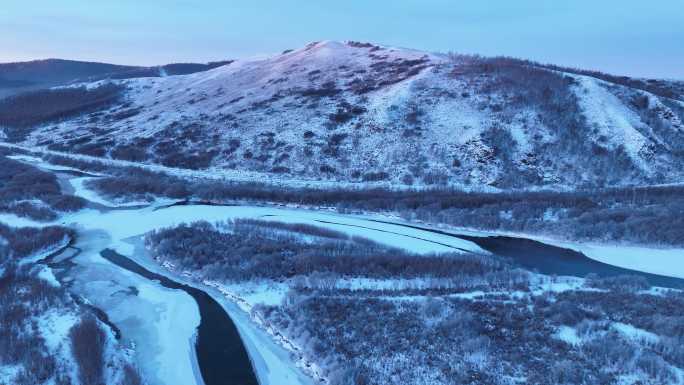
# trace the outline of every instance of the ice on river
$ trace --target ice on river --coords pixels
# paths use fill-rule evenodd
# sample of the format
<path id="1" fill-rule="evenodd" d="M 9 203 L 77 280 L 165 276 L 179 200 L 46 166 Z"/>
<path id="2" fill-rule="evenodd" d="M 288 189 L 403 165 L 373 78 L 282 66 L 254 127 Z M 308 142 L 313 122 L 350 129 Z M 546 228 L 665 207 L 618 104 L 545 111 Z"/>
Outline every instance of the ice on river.
<path id="1" fill-rule="evenodd" d="M 176 206 L 157 210 L 151 207 L 137 210 L 117 210 L 104 213 L 94 210 L 84 210 L 75 214 L 65 216 L 62 221 L 68 224 L 72 223 L 90 229 L 101 229 L 110 234 L 117 251 L 128 256 L 132 250 L 129 245 L 121 241 L 127 238 L 144 234 L 153 230 L 202 220 L 216 222 L 239 218 L 255 218 L 312 224 L 344 232 L 351 235 L 364 237 L 377 242 L 419 253 L 434 253 L 468 251 L 486 253 L 472 242 L 442 235 L 394 225 L 374 222 L 349 216 L 302 210 L 281 209 L 270 207 L 230 206 Z"/>
<path id="2" fill-rule="evenodd" d="M 558 246 L 572 249 L 582 253 L 592 259 L 608 264 L 628 269 L 677 278 L 684 278 L 684 249 L 672 248 L 654 248 L 635 246 L 615 245 L 584 244 L 561 242 L 553 242 Z"/>
<path id="3" fill-rule="evenodd" d="M 196 303 L 192 297 L 183 291 L 165 288 L 157 283 L 111 264 L 99 255 L 100 251 L 108 247 L 113 239 L 104 231 L 82 230 L 75 246 L 83 250 L 73 261 L 77 265 L 71 269 L 68 275 L 72 280 L 72 290 L 85 298 L 93 305 L 105 311 L 110 321 L 120 329 L 124 343 L 134 346 L 135 360 L 138 364 L 144 377 L 150 385 L 162 384 L 171 385 L 203 385 L 201 379 L 196 376 L 194 353 L 194 336 L 200 321 L 199 311 Z"/>

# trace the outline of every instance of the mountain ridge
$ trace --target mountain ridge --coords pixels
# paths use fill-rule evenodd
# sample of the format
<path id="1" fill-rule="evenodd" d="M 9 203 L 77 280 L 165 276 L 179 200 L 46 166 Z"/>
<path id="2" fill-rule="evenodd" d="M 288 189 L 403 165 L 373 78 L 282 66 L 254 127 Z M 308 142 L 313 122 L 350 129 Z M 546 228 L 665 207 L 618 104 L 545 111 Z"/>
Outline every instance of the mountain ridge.
<path id="1" fill-rule="evenodd" d="M 121 79 L 143 77 L 150 77 L 192 73 L 209 69 L 225 64 L 230 61 L 211 62 L 206 64 L 194 63 L 173 63 L 156 66 L 142 66 L 113 64 L 93 61 L 86 61 L 52 58 L 19 62 L 0 63 L 0 97 L 6 96 L 37 89 L 70 84 L 77 82 L 95 81 L 105 79 Z"/>

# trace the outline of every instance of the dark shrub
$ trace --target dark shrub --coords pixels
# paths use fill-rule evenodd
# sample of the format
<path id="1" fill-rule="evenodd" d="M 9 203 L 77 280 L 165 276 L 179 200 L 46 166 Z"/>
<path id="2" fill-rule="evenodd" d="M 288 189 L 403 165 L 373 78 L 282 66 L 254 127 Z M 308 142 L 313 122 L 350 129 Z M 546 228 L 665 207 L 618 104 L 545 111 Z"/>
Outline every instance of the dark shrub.
<path id="1" fill-rule="evenodd" d="M 247 280 L 253 278 L 266 278 L 273 279 L 318 273 L 333 273 L 345 276 L 357 276 L 381 278 L 430 276 L 435 277 L 451 277 L 463 274 L 478 275 L 480 282 L 489 281 L 493 286 L 497 280 L 506 281 L 527 278 L 508 272 L 503 280 L 496 275 L 505 265 L 503 261 L 489 256 L 470 254 L 443 254 L 432 256 L 418 256 L 400 250 L 382 246 L 361 238 L 354 238 L 338 232 L 306 225 L 299 225 L 259 220 L 237 220 L 228 224 L 231 229 L 230 233 L 220 231 L 206 221 L 156 231 L 148 235 L 146 242 L 152 249 L 156 258 L 168 260 L 185 269 L 206 269 L 212 277 L 234 280 Z M 313 243 L 302 242 L 301 234 L 323 238 Z M 474 280 L 461 282 L 466 287 L 473 285 Z"/>
<path id="2" fill-rule="evenodd" d="M 348 136 L 348 134 L 344 133 L 337 133 L 328 138 L 328 145 L 331 146 L 337 146 L 341 144 Z"/>
<path id="3" fill-rule="evenodd" d="M 121 385 L 143 385 L 142 379 L 139 373 L 136 368 L 128 364 L 123 367 L 123 377 Z"/>
<path id="4" fill-rule="evenodd" d="M 137 115 L 143 110 L 139 107 L 135 107 L 137 108 L 128 108 L 119 110 L 108 115 L 108 119 L 115 121 L 123 120 Z"/>
<path id="5" fill-rule="evenodd" d="M 369 172 L 364 174 L 362 178 L 363 181 L 380 181 L 389 179 L 389 174 L 386 172 L 382 171 L 380 172 Z"/>
<path id="6" fill-rule="evenodd" d="M 79 377 L 81 384 L 98 385 L 104 385 L 103 370 L 104 372 L 104 352 L 106 340 L 106 336 L 104 332 L 98 325 L 97 321 L 92 317 L 88 317 L 72 327 L 69 333 L 73 355 L 78 365 Z"/>
<path id="7" fill-rule="evenodd" d="M 52 220 L 56 218 L 54 211 L 74 211 L 85 207 L 85 202 L 80 198 L 62 195 L 60 187 L 56 177 L 52 173 L 46 172 L 29 165 L 4 157 L 0 157 L 0 211 L 10 212 L 38 220 Z M 33 200 L 43 201 L 37 203 Z"/>
<path id="8" fill-rule="evenodd" d="M 62 227 L 54 226 L 50 226 L 42 228 L 12 228 L 0 223 L 0 237 L 6 241 L 6 244 L 0 248 L 5 255 L 0 255 L 0 263 L 3 262 L 3 258 L 10 258 L 19 259 L 27 257 L 39 251 L 44 250 L 52 246 L 57 244 L 66 238 L 73 237 L 72 230 Z"/>
<path id="9" fill-rule="evenodd" d="M 112 158 L 125 160 L 130 161 L 141 162 L 147 160 L 148 156 L 146 148 L 141 148 L 131 144 L 132 145 L 120 145 L 112 149 L 111 154 Z"/>

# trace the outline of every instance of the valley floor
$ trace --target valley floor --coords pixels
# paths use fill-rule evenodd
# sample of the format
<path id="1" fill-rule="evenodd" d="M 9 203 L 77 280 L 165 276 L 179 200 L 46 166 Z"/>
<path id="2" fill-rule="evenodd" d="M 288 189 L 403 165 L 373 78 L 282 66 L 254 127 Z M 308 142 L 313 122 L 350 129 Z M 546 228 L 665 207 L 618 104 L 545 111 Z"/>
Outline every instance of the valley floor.
<path id="1" fill-rule="evenodd" d="M 331 341 L 327 335 L 313 335 L 311 321 L 334 314 L 341 307 L 368 317 L 375 311 L 385 314 L 395 327 L 402 321 L 391 317 L 405 317 L 408 323 L 418 322 L 429 330 L 453 322 L 462 326 L 470 325 L 468 320 L 453 319 L 458 309 L 468 309 L 469 314 L 477 314 L 478 302 L 495 307 L 513 303 L 530 304 L 540 299 L 568 302 L 575 298 L 593 303 L 614 300 L 580 296 L 598 296 L 603 290 L 568 272 L 568 277 L 555 278 L 531 273 L 529 284 L 518 290 L 506 285 L 500 290 L 478 288 L 471 290 L 454 289 L 454 280 L 434 278 L 305 277 L 301 279 L 234 282 L 207 278 L 200 272 L 186 270 L 152 258 L 142 244 L 141 237 L 153 231 L 199 221 L 219 223 L 242 218 L 308 225 L 331 230 L 425 257 L 440 253 L 490 255 L 482 247 L 457 235 L 496 235 L 478 231 L 450 228 L 455 236 L 410 227 L 396 218 L 373 215 L 345 215 L 332 212 L 263 206 L 169 205 L 170 200 L 162 199 L 141 207 L 142 202 L 114 203 L 88 188 L 82 176 L 65 178 L 72 194 L 86 199 L 93 206 L 63 215 L 56 221 L 41 222 L 3 213 L 0 222 L 19 227 L 61 224 L 76 229 L 79 235 L 76 245 L 82 252 L 70 261 L 75 264 L 66 275 L 73 291 L 104 311 L 131 345 L 144 378 L 151 384 L 202 384 L 194 352 L 195 329 L 199 322 L 199 313 L 190 296 L 176 290 L 169 290 L 116 267 L 99 256 L 101 250 L 108 248 L 133 259 L 150 270 L 193 285 L 211 294 L 229 314 L 239 331 L 261 384 L 303 384 L 322 383 L 367 371 L 376 376 L 380 373 L 397 382 L 402 373 L 418 378 L 441 380 L 436 371 L 403 373 L 410 357 L 393 356 L 371 368 L 361 362 L 354 362 L 356 373 L 348 373 L 339 364 L 341 349 L 351 349 L 351 345 L 337 346 L 336 354 L 317 346 Z M 541 239 L 545 242 L 580 251 L 592 259 L 632 270 L 683 278 L 683 249 L 653 249 L 622 246 L 569 244 Z M 597 343 L 599 337 L 622 335 L 630 349 L 646 344 L 657 344 L 672 337 L 657 335 L 628 323 L 615 320 L 599 325 L 564 320 L 556 323 L 551 333 L 567 344 L 558 351 L 577 353 L 572 347 Z M 639 378 L 662 383 L 684 383 L 676 365 L 649 356 L 656 367 L 668 371 L 662 377 L 647 372 L 647 364 L 630 369 Z M 464 365 L 475 369 L 487 367 L 496 356 L 473 346 Z M 669 291 L 655 288 L 628 293 L 629 298 L 646 298 L 650 301 L 667 301 Z M 510 383 L 526 381 L 511 375 L 515 370 L 498 366 L 499 374 Z M 358 333 L 359 324 L 343 323 L 338 326 L 346 333 Z M 301 305 L 311 318 L 305 323 L 295 311 Z M 395 372 L 382 372 L 381 363 L 389 365 Z M 573 368 L 568 365 L 554 370 L 561 374 Z M 468 335 L 469 340 L 482 342 L 477 335 Z M 40 167 L 54 170 L 52 165 L 37 163 Z M 492 335 L 485 344 L 497 344 Z M 441 314 L 441 305 L 451 310 Z M 422 352 L 429 357 L 440 352 Z M 501 327 L 513 326 L 493 323 Z M 371 322 L 372 327 L 383 327 Z"/>

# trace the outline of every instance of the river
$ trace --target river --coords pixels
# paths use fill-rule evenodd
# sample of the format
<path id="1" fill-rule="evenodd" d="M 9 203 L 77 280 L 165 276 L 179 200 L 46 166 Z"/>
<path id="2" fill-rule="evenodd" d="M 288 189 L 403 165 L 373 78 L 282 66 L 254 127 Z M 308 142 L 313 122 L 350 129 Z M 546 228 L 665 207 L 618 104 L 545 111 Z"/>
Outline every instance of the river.
<path id="1" fill-rule="evenodd" d="M 585 277 L 589 274 L 594 274 L 600 277 L 613 277 L 625 275 L 639 276 L 647 280 L 651 285 L 669 288 L 684 289 L 684 279 L 654 274 L 615 266 L 592 259 L 577 251 L 552 245 L 535 240 L 521 237 L 501 236 L 477 236 L 447 232 L 422 226 L 395 223 L 376 220 L 373 222 L 397 225 L 404 227 L 448 236 L 473 242 L 482 248 L 494 254 L 510 258 L 516 263 L 525 268 L 547 275 L 569 275 L 579 277 Z"/>
<path id="2" fill-rule="evenodd" d="M 194 287 L 179 283 L 163 275 L 154 273 L 146 269 L 132 260 L 110 249 L 106 249 L 101 252 L 102 257 L 120 267 L 151 280 L 155 280 L 165 287 L 172 289 L 183 290 L 194 298 L 199 308 L 201 320 L 197 330 L 197 340 L 196 347 L 197 357 L 203 381 L 207 385 L 225 385 L 229 384 L 242 385 L 249 385 L 258 384 L 248 355 L 243 345 L 239 334 L 231 319 L 224 309 L 207 293 Z"/>

